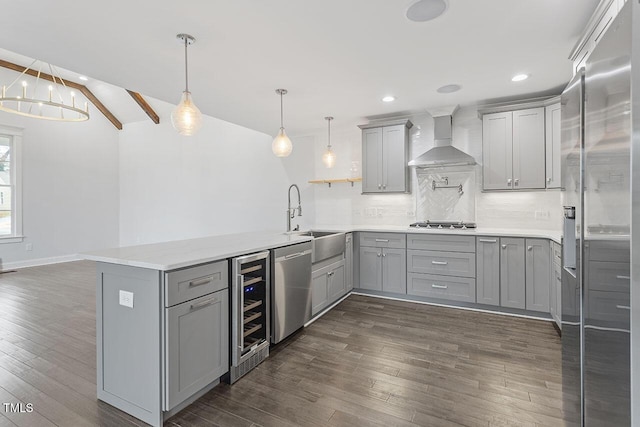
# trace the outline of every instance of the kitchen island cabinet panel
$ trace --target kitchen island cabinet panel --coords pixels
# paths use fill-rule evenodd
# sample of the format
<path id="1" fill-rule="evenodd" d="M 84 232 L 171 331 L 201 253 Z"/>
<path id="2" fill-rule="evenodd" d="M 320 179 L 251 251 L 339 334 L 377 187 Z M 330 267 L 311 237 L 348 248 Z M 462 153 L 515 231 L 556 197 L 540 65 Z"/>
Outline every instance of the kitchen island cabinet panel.
<path id="1" fill-rule="evenodd" d="M 525 239 L 521 238 L 501 238 L 500 263 L 500 305 L 505 307 L 525 309 Z"/>
<path id="2" fill-rule="evenodd" d="M 215 381 L 229 370 L 229 354 L 228 350 L 229 332 L 229 311 L 228 288 L 188 302 L 183 303 L 167 309 L 166 320 L 166 349 L 168 372 L 168 380 L 165 385 L 167 398 L 166 409 L 170 410 L 209 384 Z"/>

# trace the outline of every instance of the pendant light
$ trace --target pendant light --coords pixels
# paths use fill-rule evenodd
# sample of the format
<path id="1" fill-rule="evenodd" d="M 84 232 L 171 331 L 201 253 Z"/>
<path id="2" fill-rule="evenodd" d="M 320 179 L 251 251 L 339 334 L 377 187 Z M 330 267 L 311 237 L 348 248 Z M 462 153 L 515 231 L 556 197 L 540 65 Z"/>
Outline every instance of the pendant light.
<path id="1" fill-rule="evenodd" d="M 276 89 L 276 93 L 280 95 L 281 101 L 281 126 L 278 135 L 274 139 L 272 145 L 272 150 L 274 154 L 278 157 L 286 157 L 290 155 L 292 151 L 292 143 L 286 134 L 283 124 L 283 95 L 287 94 L 287 89 Z"/>
<path id="2" fill-rule="evenodd" d="M 322 157 L 322 161 L 327 168 L 331 168 L 335 165 L 336 157 L 335 153 L 332 151 L 331 147 L 330 124 L 333 117 L 329 116 L 324 118 L 328 123 L 328 142 L 327 149 L 324 153 Z"/>
<path id="3" fill-rule="evenodd" d="M 188 34 L 180 34 L 175 37 L 184 44 L 185 52 L 185 89 L 180 102 L 173 111 L 171 115 L 171 121 L 173 126 L 181 135 L 190 136 L 195 134 L 200 128 L 202 124 L 202 115 L 200 111 L 193 102 L 188 86 L 188 74 L 187 47 L 196 41 L 194 37 Z"/>

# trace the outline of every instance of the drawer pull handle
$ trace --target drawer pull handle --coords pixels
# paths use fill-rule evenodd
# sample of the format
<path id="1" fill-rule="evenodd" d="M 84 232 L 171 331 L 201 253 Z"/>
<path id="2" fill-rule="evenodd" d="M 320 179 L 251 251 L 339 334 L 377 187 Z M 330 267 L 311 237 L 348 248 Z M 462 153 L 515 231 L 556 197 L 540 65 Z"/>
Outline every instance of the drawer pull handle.
<path id="1" fill-rule="evenodd" d="M 443 285 L 431 284 L 432 288 L 443 289 L 447 289 L 448 287 L 447 285 Z"/>
<path id="2" fill-rule="evenodd" d="M 194 304 L 191 305 L 191 310 L 204 307 L 215 303 L 219 301 L 218 300 L 217 298 L 210 298 L 210 299 Z"/>
<path id="3" fill-rule="evenodd" d="M 437 265 L 446 265 L 449 263 L 446 261 L 432 261 L 432 264 Z"/>
<path id="4" fill-rule="evenodd" d="M 495 239 L 479 239 L 479 242 L 486 243 L 497 243 L 497 240 Z"/>
<path id="5" fill-rule="evenodd" d="M 389 240 L 390 239 L 380 239 L 376 238 L 375 241 L 378 242 L 387 242 L 388 244 Z"/>
<path id="6" fill-rule="evenodd" d="M 618 275 L 617 274 L 616 278 L 622 280 L 630 280 L 630 276 Z"/>
<path id="7" fill-rule="evenodd" d="M 285 259 L 290 259 L 295 258 L 301 256 L 305 254 L 304 252 L 301 252 L 292 254 L 288 255 L 285 255 Z"/>
<path id="8" fill-rule="evenodd" d="M 209 276 L 199 280 L 189 282 L 189 287 L 196 287 L 200 286 L 205 285 L 212 282 L 213 278 L 214 277 Z"/>
<path id="9" fill-rule="evenodd" d="M 617 305 L 616 308 L 620 309 L 629 310 L 632 308 L 629 306 Z"/>

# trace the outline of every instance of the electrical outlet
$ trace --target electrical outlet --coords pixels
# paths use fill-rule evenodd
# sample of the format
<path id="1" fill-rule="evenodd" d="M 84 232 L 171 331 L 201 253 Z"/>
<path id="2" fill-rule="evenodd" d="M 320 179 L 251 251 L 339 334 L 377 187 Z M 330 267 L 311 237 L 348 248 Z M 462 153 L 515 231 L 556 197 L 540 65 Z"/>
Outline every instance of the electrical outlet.
<path id="1" fill-rule="evenodd" d="M 550 212 L 548 211 L 535 211 L 535 219 L 538 220 L 548 220 L 550 217 Z"/>
<path id="2" fill-rule="evenodd" d="M 134 294 L 131 292 L 120 290 L 119 293 L 119 304 L 126 307 L 133 308 L 134 306 Z"/>
<path id="3" fill-rule="evenodd" d="M 25 248 L 26 251 L 32 251 L 33 249 L 33 243 L 26 243 Z"/>

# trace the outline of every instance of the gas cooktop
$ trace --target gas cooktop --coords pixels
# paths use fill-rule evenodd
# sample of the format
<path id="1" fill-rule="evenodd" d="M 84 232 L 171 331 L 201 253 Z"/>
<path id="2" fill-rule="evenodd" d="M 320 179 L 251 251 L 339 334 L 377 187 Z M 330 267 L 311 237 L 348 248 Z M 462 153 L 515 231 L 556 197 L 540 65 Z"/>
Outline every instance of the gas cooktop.
<path id="1" fill-rule="evenodd" d="M 410 224 L 410 227 L 416 228 L 435 229 L 471 229 L 476 228 L 476 224 L 472 222 L 456 221 L 438 221 L 428 220 Z"/>

